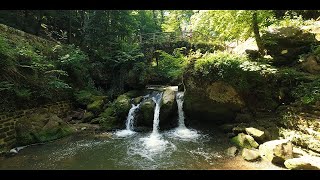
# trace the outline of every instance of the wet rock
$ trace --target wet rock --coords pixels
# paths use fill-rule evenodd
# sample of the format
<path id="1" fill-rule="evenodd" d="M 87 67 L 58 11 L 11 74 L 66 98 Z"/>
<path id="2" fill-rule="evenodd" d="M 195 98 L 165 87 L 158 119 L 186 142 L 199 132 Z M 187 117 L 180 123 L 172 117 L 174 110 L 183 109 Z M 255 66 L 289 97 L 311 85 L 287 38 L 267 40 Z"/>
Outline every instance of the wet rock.
<path id="1" fill-rule="evenodd" d="M 289 159 L 284 162 L 285 167 L 289 169 L 296 170 L 320 170 L 320 159 L 319 157 L 309 156 L 304 156 L 297 158 Z"/>
<path id="2" fill-rule="evenodd" d="M 283 139 L 285 140 L 275 140 L 266 142 L 260 145 L 259 148 L 260 156 L 264 159 L 275 164 L 283 164 L 283 163 L 285 160 L 293 158 L 293 148 L 292 144 L 289 140 Z"/>
<path id="3" fill-rule="evenodd" d="M 256 161 L 260 159 L 260 155 L 258 150 L 254 149 L 248 149 L 244 148 L 242 151 L 242 156 L 245 160 L 250 161 Z"/>
<path id="4" fill-rule="evenodd" d="M 245 131 L 257 141 L 259 142 L 263 142 L 266 138 L 266 136 L 265 132 L 255 128 L 251 127 L 249 128 L 245 128 Z"/>
<path id="5" fill-rule="evenodd" d="M 161 103 L 160 114 L 160 120 L 159 124 L 160 128 L 171 125 L 176 123 L 176 121 L 172 122 L 170 121 L 174 120 L 172 118 L 177 116 L 178 106 L 177 108 L 176 95 L 176 91 L 174 91 L 174 88 L 170 87 L 166 87 L 165 92 L 164 90 Z"/>
<path id="6" fill-rule="evenodd" d="M 226 154 L 231 157 L 235 157 L 238 153 L 239 151 L 237 147 L 233 146 L 234 147 L 231 147 L 226 150 Z"/>
<path id="7" fill-rule="evenodd" d="M 251 149 L 252 148 L 256 148 L 260 145 L 254 140 L 254 138 L 249 135 L 243 134 L 245 133 L 241 133 L 239 134 L 235 137 L 232 138 L 231 141 L 240 147 L 245 148 Z"/>
<path id="8" fill-rule="evenodd" d="M 152 127 L 153 125 L 154 110 L 155 106 L 155 102 L 151 99 L 147 99 L 141 104 L 140 109 L 136 114 L 137 115 L 136 120 L 136 122 L 137 126 L 141 126 Z"/>

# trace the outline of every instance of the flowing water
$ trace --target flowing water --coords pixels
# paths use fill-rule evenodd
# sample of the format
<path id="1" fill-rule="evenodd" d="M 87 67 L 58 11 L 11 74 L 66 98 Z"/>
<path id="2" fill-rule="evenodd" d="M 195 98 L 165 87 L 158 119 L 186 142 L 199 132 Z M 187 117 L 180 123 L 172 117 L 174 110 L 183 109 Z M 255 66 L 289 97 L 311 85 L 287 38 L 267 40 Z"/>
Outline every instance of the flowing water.
<path id="1" fill-rule="evenodd" d="M 187 128 L 185 125 L 184 121 L 185 117 L 184 118 L 183 104 L 184 92 L 177 92 L 176 94 L 176 98 L 178 109 L 178 124 L 179 124 L 177 128 L 173 131 L 173 136 L 174 136 L 181 139 L 185 140 L 196 139 L 200 136 L 199 135 L 196 130 L 192 130 Z"/>
<path id="2" fill-rule="evenodd" d="M 241 158 L 230 158 L 225 155 L 225 149 L 232 145 L 227 137 L 222 133 L 217 130 L 211 131 L 201 130 L 197 128 L 199 136 L 196 140 L 191 138 L 189 141 L 178 139 L 173 136 L 171 131 L 160 132 L 162 140 L 167 142 L 167 144 L 158 148 L 163 150 L 153 151 L 154 149 L 147 148 L 141 142 L 143 138 L 150 136 L 150 133 L 135 133 L 134 135 L 123 138 L 115 136 L 109 139 L 104 139 L 86 135 L 71 136 L 52 142 L 41 145 L 28 147 L 23 149 L 16 155 L 12 157 L 0 159 L 0 169 L 94 169 L 108 169 L 112 170 L 123 169 L 199 169 L 281 169 L 269 163 L 255 163 L 246 162 Z"/>
<path id="3" fill-rule="evenodd" d="M 234 158 L 227 157 L 225 153 L 227 148 L 232 146 L 230 140 L 221 132 L 213 127 L 208 130 L 197 126 L 197 130 L 186 127 L 184 122 L 183 101 L 183 92 L 177 92 L 176 97 L 178 106 L 179 122 L 179 126 L 172 130 L 159 132 L 159 122 L 162 94 L 162 92 L 153 92 L 150 97 L 156 104 L 154 112 L 153 128 L 152 132 L 146 133 L 138 133 L 133 131 L 135 112 L 139 110 L 140 104 L 131 106 L 126 122 L 126 129 L 116 132 L 106 139 L 100 136 L 78 134 L 71 136 L 52 142 L 47 143 L 43 145 L 32 146 L 22 149 L 17 155 L 8 158 L 0 157 L 0 169 L 282 169 L 266 162 L 258 163 L 249 163 L 238 157 Z"/>
<path id="4" fill-rule="evenodd" d="M 135 115 L 136 112 L 139 108 L 141 103 L 140 103 L 136 105 L 132 104 L 132 106 L 130 110 L 129 111 L 126 122 L 126 129 L 118 131 L 116 133 L 117 136 L 122 137 L 130 136 L 136 133 L 133 131 L 133 127 Z"/>

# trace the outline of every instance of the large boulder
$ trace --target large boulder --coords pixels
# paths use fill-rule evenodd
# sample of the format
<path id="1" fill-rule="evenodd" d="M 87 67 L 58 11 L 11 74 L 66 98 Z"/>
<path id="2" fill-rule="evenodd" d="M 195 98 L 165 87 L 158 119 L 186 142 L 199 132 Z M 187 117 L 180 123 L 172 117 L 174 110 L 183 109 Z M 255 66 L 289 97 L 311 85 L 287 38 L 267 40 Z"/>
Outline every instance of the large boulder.
<path id="1" fill-rule="evenodd" d="M 306 72 L 313 74 L 319 74 L 320 72 L 320 63 L 319 65 L 320 60 L 318 60 L 317 56 L 311 55 L 312 56 L 308 56 L 301 64 L 301 69 Z"/>
<path id="2" fill-rule="evenodd" d="M 285 139 L 281 140 L 275 140 L 266 142 L 260 145 L 259 148 L 260 156 L 264 159 L 275 164 L 283 164 L 285 160 L 293 158 L 293 148 L 292 144 L 289 140 Z"/>
<path id="3" fill-rule="evenodd" d="M 186 82 L 186 90 L 184 104 L 184 109 L 186 114 L 190 119 L 207 121 L 215 123 L 224 123 L 229 120 L 232 121 L 235 117 L 237 112 L 239 112 L 244 106 L 244 101 L 236 90 L 231 86 L 225 82 L 219 81 L 207 84 L 206 82 L 198 82 L 192 78 L 189 78 Z"/>
<path id="4" fill-rule="evenodd" d="M 152 99 L 148 99 L 144 101 L 143 101 L 138 112 L 136 114 L 137 116 L 136 121 L 136 125 L 139 126 L 152 127 L 153 125 L 154 111 L 155 107 L 155 103 Z"/>
<path id="5" fill-rule="evenodd" d="M 130 93 L 126 93 L 121 95 L 112 103 L 101 113 L 100 112 L 99 116 L 91 121 L 92 124 L 98 123 L 100 124 L 102 129 L 107 130 L 112 130 L 125 127 L 125 122 L 129 111 L 131 107 L 131 96 L 128 94 Z"/>
<path id="6" fill-rule="evenodd" d="M 51 113 L 46 113 L 38 112 L 40 113 L 35 113 L 27 115 L 16 122 L 17 144 L 20 145 L 24 145 L 36 143 L 45 142 L 64 137 L 76 131 L 55 114 Z"/>
<path id="7" fill-rule="evenodd" d="M 284 164 L 286 167 L 286 168 L 294 170 L 320 170 L 320 159 L 319 157 L 309 156 L 304 156 L 297 158 L 289 159 L 284 162 Z"/>
<path id="8" fill-rule="evenodd" d="M 174 126 L 177 122 L 177 119 L 173 117 L 177 117 L 177 111 L 178 111 L 176 99 L 176 91 L 170 87 L 167 87 L 163 93 L 161 104 L 160 113 L 160 120 L 159 124 L 160 128 L 165 127 L 170 127 Z"/>
<path id="9" fill-rule="evenodd" d="M 239 133 L 241 134 L 237 134 L 239 135 L 234 137 L 231 139 L 232 142 L 240 147 L 250 149 L 259 147 L 259 144 L 255 141 L 253 137 L 250 136 L 243 133 Z"/>
<path id="10" fill-rule="evenodd" d="M 307 32 L 295 27 L 280 27 L 282 28 L 271 29 L 261 36 L 264 46 L 267 51 L 267 53 L 273 57 L 275 65 L 288 65 L 298 61 L 299 55 L 307 53 L 311 50 L 312 45 L 317 43 L 317 41 L 314 34 Z"/>

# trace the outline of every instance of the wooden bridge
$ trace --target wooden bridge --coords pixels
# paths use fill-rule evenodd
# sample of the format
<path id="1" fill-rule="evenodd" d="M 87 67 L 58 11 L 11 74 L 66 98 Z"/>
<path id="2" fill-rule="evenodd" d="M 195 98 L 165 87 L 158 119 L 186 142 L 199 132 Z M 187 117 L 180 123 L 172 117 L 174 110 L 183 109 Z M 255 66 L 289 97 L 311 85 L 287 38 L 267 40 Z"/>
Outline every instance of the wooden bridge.
<path id="1" fill-rule="evenodd" d="M 186 32 L 182 33 L 178 32 L 157 32 L 155 33 L 151 33 L 139 34 L 138 37 L 138 42 L 142 44 L 145 43 L 159 43 L 170 42 L 183 41 L 187 41 L 191 42 L 195 40 L 200 35 L 206 37 L 209 42 L 211 38 L 212 40 L 212 37 L 205 36 L 202 34 L 198 32 Z"/>

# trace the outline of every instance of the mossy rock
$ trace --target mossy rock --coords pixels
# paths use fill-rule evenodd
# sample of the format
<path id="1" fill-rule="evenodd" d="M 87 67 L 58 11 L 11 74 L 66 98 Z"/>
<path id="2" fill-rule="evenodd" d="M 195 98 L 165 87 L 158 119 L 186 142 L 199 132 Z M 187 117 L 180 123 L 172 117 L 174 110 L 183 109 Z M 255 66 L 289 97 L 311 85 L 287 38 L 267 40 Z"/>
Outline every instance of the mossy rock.
<path id="1" fill-rule="evenodd" d="M 121 119 L 125 121 L 126 118 L 131 107 L 131 102 L 130 104 L 131 98 L 126 94 L 122 94 L 124 95 L 120 95 L 114 102 L 112 106 L 113 109 L 116 114 L 117 118 Z"/>
<path id="2" fill-rule="evenodd" d="M 148 99 L 141 104 L 140 109 L 137 113 L 137 115 L 136 122 L 137 126 L 142 126 L 151 127 L 153 126 L 154 112 L 155 107 L 155 103 L 152 99 Z"/>
<path id="3" fill-rule="evenodd" d="M 124 123 L 117 118 L 115 110 L 113 107 L 108 107 L 104 112 L 100 114 L 98 118 L 93 119 L 91 122 L 92 123 L 98 122 L 100 125 L 102 130 L 112 130 L 117 128 L 121 128 L 122 127 Z"/>
<path id="4" fill-rule="evenodd" d="M 45 114 L 45 113 L 37 113 L 29 115 L 28 115 L 18 120 L 16 124 L 17 140 L 17 144 L 20 145 L 26 145 L 36 143 L 45 142 L 53 140 L 58 139 L 71 134 L 76 131 L 72 127 L 67 124 L 54 114 L 50 113 Z"/>
<path id="5" fill-rule="evenodd" d="M 96 114 L 100 113 L 102 110 L 104 103 L 104 101 L 102 100 L 97 100 L 92 103 L 87 105 L 87 110 L 92 112 Z"/>
<path id="6" fill-rule="evenodd" d="M 103 100 L 105 103 L 107 100 L 107 96 L 97 96 L 93 95 L 92 97 L 91 95 L 91 100 L 92 102 L 100 100 Z"/>
<path id="7" fill-rule="evenodd" d="M 143 96 L 138 96 L 140 97 L 137 97 L 133 99 L 133 103 L 136 105 L 140 103 L 143 99 Z"/>
<path id="8" fill-rule="evenodd" d="M 232 142 L 240 147 L 249 149 L 254 148 L 255 148 L 259 147 L 259 144 L 255 141 L 253 137 L 250 136 L 243 133 L 239 133 L 241 134 L 237 134 L 239 135 L 234 137 L 231 139 L 231 143 Z"/>

